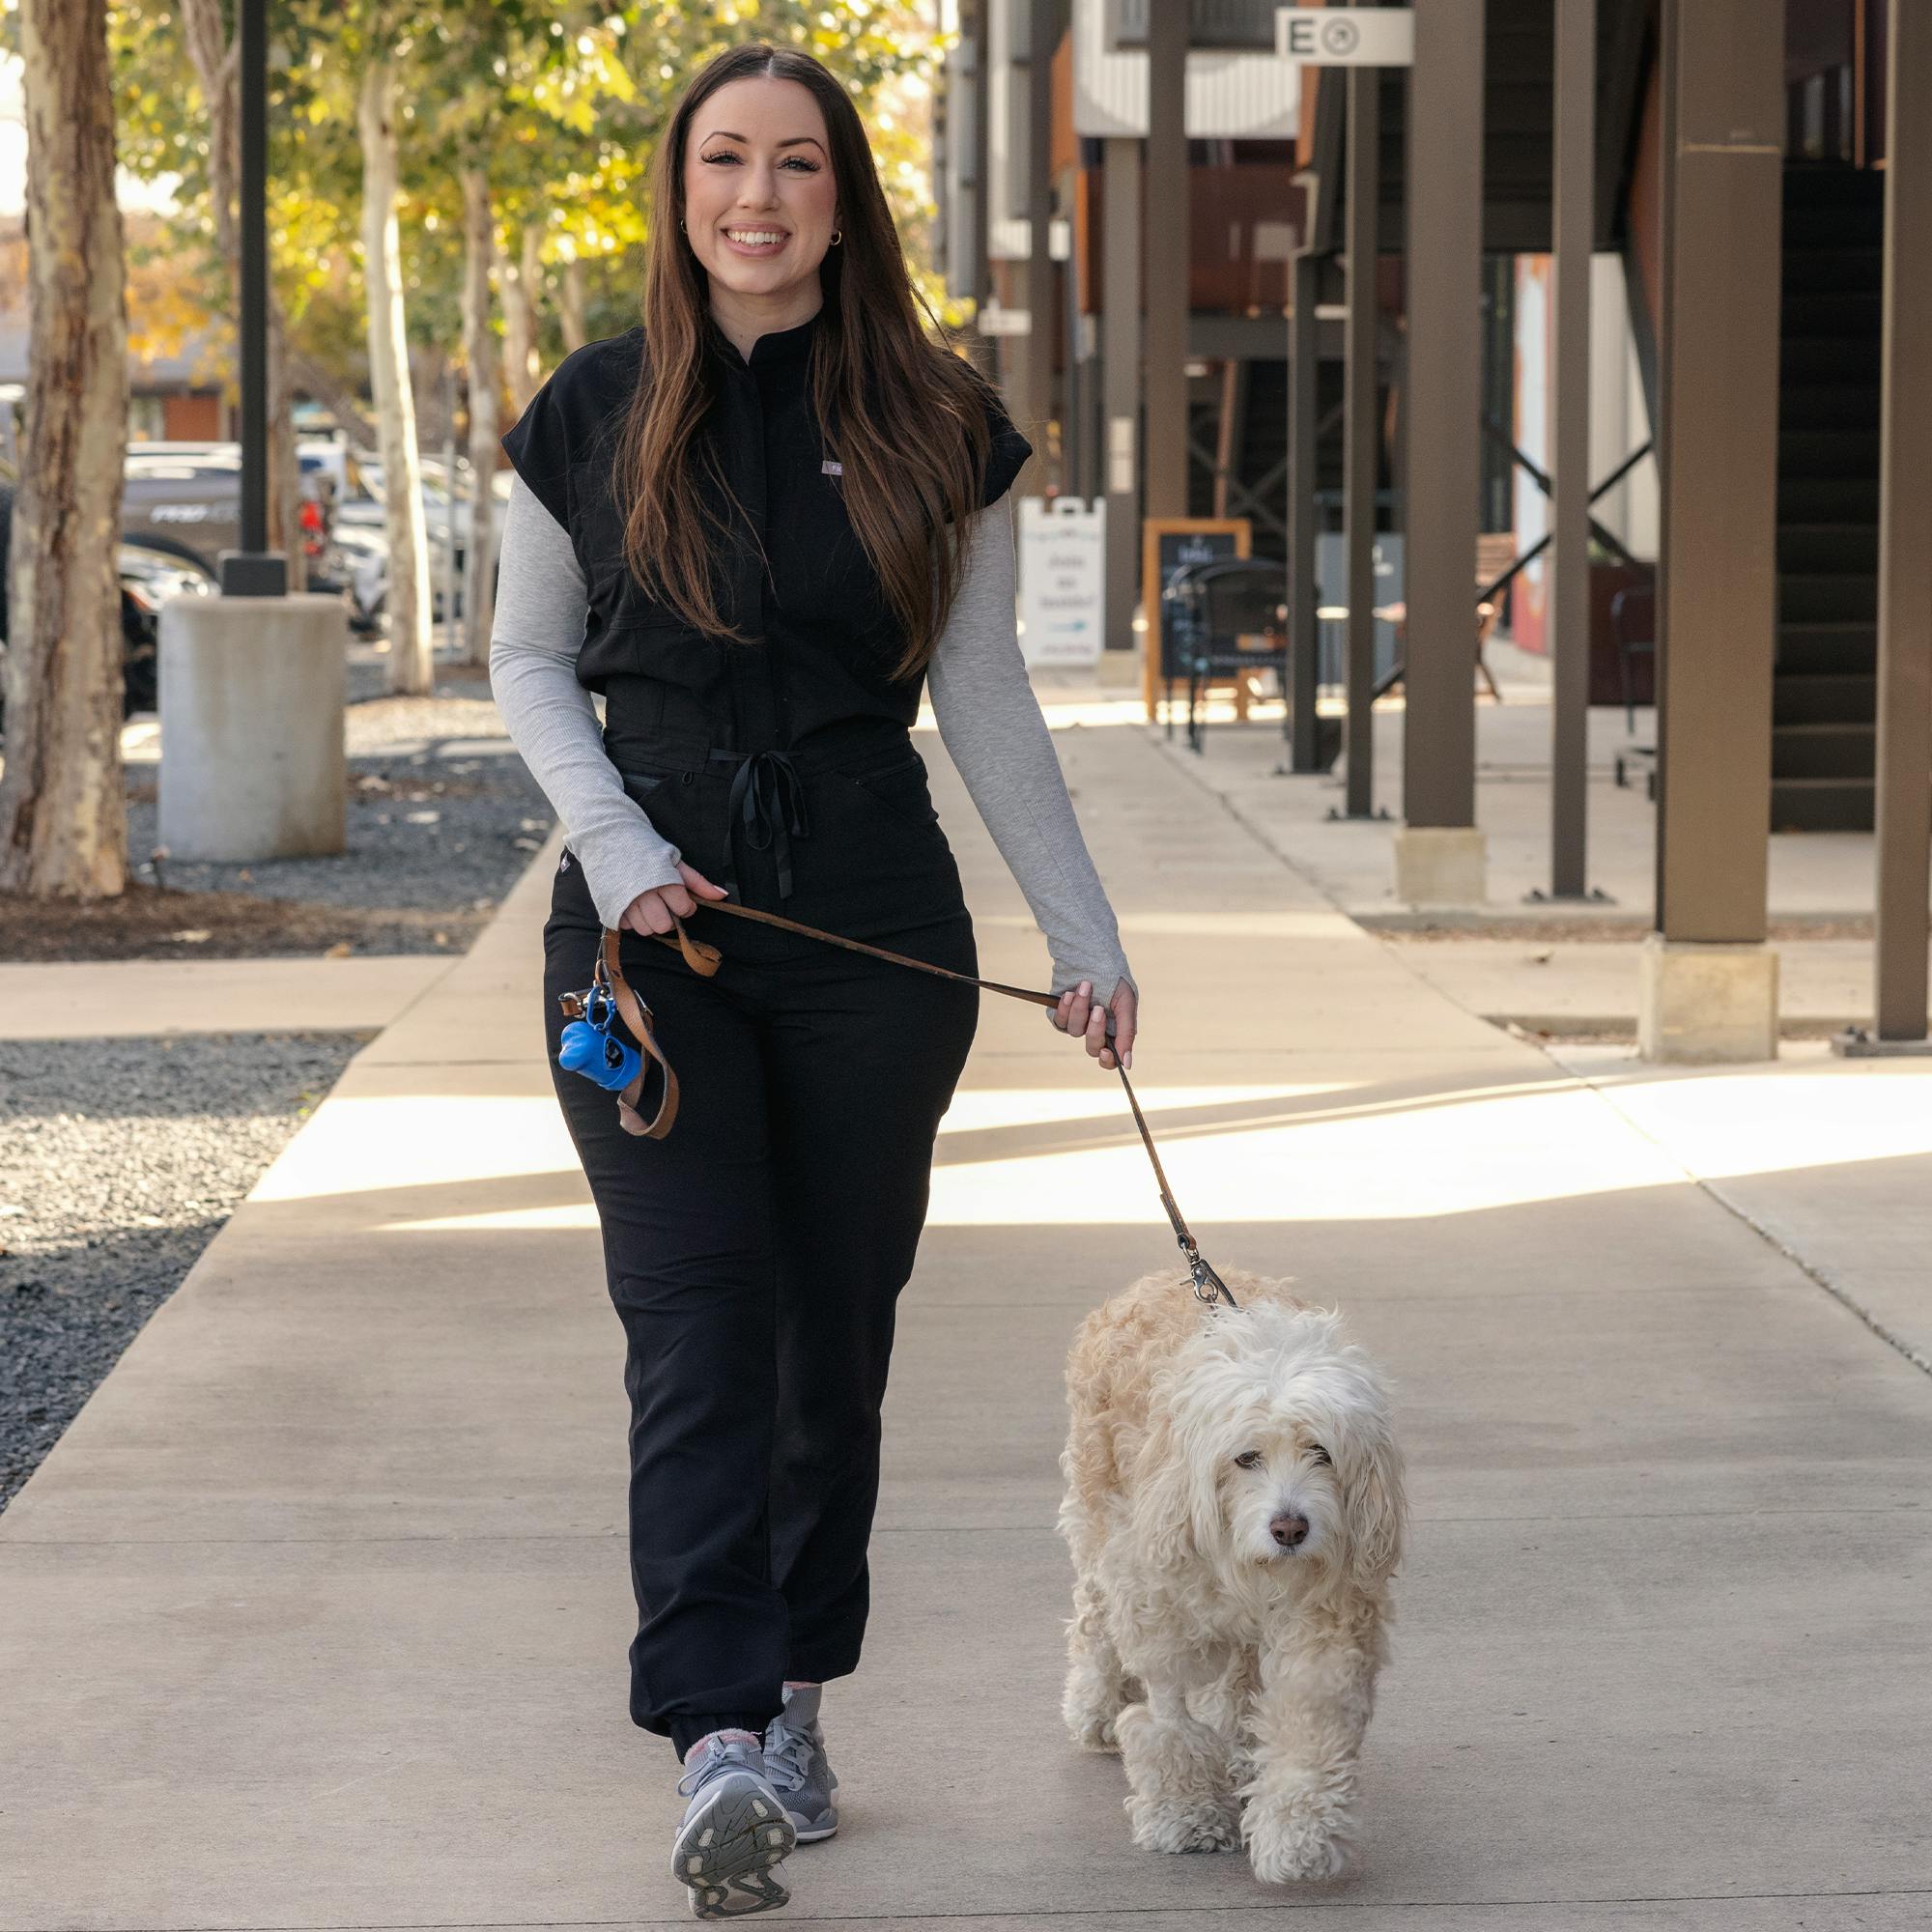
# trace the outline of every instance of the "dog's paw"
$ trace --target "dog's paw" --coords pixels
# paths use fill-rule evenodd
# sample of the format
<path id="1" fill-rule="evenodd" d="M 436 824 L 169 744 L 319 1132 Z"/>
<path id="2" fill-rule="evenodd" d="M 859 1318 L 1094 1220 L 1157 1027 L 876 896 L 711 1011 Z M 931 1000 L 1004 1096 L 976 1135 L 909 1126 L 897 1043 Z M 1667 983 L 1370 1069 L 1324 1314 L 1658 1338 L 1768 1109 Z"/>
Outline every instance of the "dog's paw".
<path id="1" fill-rule="evenodd" d="M 1180 1804 L 1170 1801 L 1146 1801 L 1131 1797 L 1124 1801 L 1135 1845 L 1144 1850 L 1164 1853 L 1216 1852 L 1235 1849 L 1239 1839 L 1239 1826 L 1231 1801 Z"/>
<path id="2" fill-rule="evenodd" d="M 1312 1794 L 1251 1801 L 1241 1814 L 1240 1832 L 1257 1880 L 1269 1884 L 1326 1880 L 1340 1875 L 1353 1861 L 1354 1849 L 1351 1821 L 1346 1809 Z"/>
<path id="3" fill-rule="evenodd" d="M 1074 1743 L 1083 1749 L 1097 1752 L 1118 1754 L 1121 1747 L 1113 1717 L 1090 1713 L 1081 1716 L 1069 1717 L 1068 1729 Z"/>
<path id="4" fill-rule="evenodd" d="M 1063 1717 L 1073 1742 L 1082 1748 L 1098 1752 L 1119 1753 L 1121 1747 L 1116 1720 L 1123 1706 L 1117 1686 L 1100 1673 L 1077 1667 L 1069 1674 L 1063 1700 Z"/>

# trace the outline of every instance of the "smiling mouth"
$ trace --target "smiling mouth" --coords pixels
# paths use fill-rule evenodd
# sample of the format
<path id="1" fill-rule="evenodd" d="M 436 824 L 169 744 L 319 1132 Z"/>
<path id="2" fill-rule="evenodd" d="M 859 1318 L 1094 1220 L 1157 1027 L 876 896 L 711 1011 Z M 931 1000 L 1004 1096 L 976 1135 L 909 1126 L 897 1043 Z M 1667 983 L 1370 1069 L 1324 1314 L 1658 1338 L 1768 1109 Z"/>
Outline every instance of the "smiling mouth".
<path id="1" fill-rule="evenodd" d="M 723 231 L 725 240 L 737 247 L 753 252 L 767 252 L 783 244 L 788 239 L 788 232 L 774 229 L 747 227 Z"/>

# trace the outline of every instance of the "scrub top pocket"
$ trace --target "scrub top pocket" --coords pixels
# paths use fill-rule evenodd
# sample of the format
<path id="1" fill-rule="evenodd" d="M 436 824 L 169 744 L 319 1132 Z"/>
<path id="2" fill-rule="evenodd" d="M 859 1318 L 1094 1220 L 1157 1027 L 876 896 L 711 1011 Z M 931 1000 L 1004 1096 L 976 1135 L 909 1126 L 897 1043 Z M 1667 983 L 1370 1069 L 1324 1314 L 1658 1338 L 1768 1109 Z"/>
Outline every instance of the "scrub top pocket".
<path id="1" fill-rule="evenodd" d="M 930 796 L 927 774 L 923 761 L 916 753 L 908 760 L 875 771 L 855 771 L 844 774 L 855 786 L 899 819 L 920 829 L 937 823 L 937 813 Z"/>
<path id="2" fill-rule="evenodd" d="M 682 861 L 712 880 L 722 880 L 728 867 L 726 843 L 727 787 L 710 775 L 684 769 L 650 770 L 627 769 L 619 772 L 626 793 L 640 806 L 656 831 L 678 849 Z"/>

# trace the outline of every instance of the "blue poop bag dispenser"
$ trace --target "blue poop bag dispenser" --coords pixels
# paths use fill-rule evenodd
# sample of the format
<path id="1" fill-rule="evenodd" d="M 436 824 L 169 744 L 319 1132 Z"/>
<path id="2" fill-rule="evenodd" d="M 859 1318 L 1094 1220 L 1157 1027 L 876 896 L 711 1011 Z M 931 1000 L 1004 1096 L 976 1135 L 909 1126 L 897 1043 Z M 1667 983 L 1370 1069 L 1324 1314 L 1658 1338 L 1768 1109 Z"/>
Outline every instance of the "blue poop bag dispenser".
<path id="1" fill-rule="evenodd" d="M 616 1017 L 616 1007 L 609 994 L 594 985 L 583 997 L 583 1018 L 569 1023 L 556 1052 L 556 1065 L 572 1074 L 579 1074 L 614 1094 L 621 1094 L 643 1069 L 643 1055 L 628 1042 L 611 1037 L 611 1020 Z"/>
<path id="2" fill-rule="evenodd" d="M 566 1023 L 559 1036 L 557 1065 L 615 1094 L 619 1122 L 625 1132 L 654 1139 L 666 1138 L 675 1120 L 678 1097 L 677 1078 L 654 1039 L 650 1010 L 632 992 L 618 959 L 618 933 L 605 930 L 588 989 L 557 995 Z M 655 1108 L 648 1116 L 639 1110 L 644 1104 L 649 1062 L 656 1065 Z"/>
<path id="3" fill-rule="evenodd" d="M 582 1016 L 569 1021 L 562 1029 L 557 1059 L 561 1066 L 585 1077 L 606 1090 L 621 1093 L 640 1074 L 641 1056 L 638 1048 L 611 1034 L 616 1007 L 600 972 L 590 988 L 576 997 L 581 1003 Z"/>

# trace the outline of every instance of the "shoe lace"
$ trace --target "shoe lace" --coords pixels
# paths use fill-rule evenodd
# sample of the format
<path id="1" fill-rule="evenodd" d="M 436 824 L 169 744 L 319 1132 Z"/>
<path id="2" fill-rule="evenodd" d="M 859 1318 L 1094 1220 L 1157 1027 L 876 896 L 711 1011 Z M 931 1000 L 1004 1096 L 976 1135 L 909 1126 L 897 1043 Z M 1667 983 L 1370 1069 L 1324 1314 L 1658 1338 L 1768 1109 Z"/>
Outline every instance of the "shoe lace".
<path id="1" fill-rule="evenodd" d="M 693 1796 L 700 1784 L 719 1770 L 734 1764 L 745 1768 L 757 1769 L 753 1759 L 757 1747 L 740 1739 L 731 1739 L 713 1746 L 709 1752 L 680 1777 L 676 1788 L 681 1795 Z"/>
<path id="2" fill-rule="evenodd" d="M 792 1727 L 781 1716 L 773 1719 L 767 1728 L 764 1755 L 768 1777 L 776 1788 L 796 1789 L 803 1785 L 808 1775 L 810 1755 L 817 1740 L 810 1731 Z"/>

